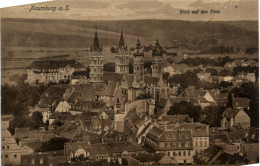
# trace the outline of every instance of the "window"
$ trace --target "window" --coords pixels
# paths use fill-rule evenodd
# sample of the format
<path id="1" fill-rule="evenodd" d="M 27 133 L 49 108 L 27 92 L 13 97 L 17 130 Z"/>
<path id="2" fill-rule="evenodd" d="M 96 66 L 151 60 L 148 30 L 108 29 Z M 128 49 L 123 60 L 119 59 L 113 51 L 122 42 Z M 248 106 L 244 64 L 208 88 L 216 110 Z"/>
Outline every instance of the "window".
<path id="1" fill-rule="evenodd" d="M 168 156 L 170 156 L 170 152 L 168 152 Z"/>
<path id="2" fill-rule="evenodd" d="M 183 156 L 186 156 L 186 151 L 183 151 Z"/>
<path id="3" fill-rule="evenodd" d="M 198 147 L 198 141 L 195 141 L 195 147 Z"/>
<path id="4" fill-rule="evenodd" d="M 4 141 L 4 139 L 1 140 Z"/>
<path id="5" fill-rule="evenodd" d="M 5 155 L 5 158 L 8 158 L 8 155 Z"/>
<path id="6" fill-rule="evenodd" d="M 14 158 L 17 158 L 17 154 L 14 154 Z"/>
<path id="7" fill-rule="evenodd" d="M 188 152 L 188 156 L 192 155 L 191 154 L 189 150 Z"/>
<path id="8" fill-rule="evenodd" d="M 40 159 L 40 164 L 43 164 L 43 159 Z"/>
<path id="9" fill-rule="evenodd" d="M 204 141 L 204 147 L 207 147 L 207 141 Z"/>
<path id="10" fill-rule="evenodd" d="M 200 141 L 200 147 L 203 147 L 203 143 L 204 142 Z"/>
<path id="11" fill-rule="evenodd" d="M 7 149 L 9 149 L 9 146 L 7 146 Z"/>
<path id="12" fill-rule="evenodd" d="M 178 155 L 181 156 L 181 151 L 179 151 Z"/>
<path id="13" fill-rule="evenodd" d="M 2 149 L 5 149 L 5 146 L 2 146 Z"/>

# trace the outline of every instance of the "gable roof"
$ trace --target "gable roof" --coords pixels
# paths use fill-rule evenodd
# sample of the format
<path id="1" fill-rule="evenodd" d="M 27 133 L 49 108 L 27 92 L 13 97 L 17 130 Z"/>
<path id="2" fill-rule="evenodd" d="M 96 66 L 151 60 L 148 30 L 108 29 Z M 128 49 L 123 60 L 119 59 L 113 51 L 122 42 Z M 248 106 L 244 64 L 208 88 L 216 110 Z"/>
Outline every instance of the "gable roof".
<path id="1" fill-rule="evenodd" d="M 160 153 L 146 153 L 142 154 L 134 154 L 130 155 L 131 157 L 141 163 L 151 162 L 155 162 L 156 163 L 160 161 L 165 155 L 166 154 Z"/>
<path id="2" fill-rule="evenodd" d="M 42 107 L 44 108 L 55 105 L 59 103 L 59 101 L 62 101 L 63 99 L 63 95 L 65 92 L 67 88 L 67 85 L 53 85 L 49 87 L 41 96 L 40 100 L 37 105 L 38 107 Z"/>
<path id="3" fill-rule="evenodd" d="M 95 99 L 96 93 L 97 95 L 96 90 L 94 84 L 93 84 L 87 83 L 89 84 L 81 84 L 69 85 L 67 91 L 66 89 L 66 93 L 71 93 L 72 91 L 72 93 L 68 100 L 69 103 L 73 103 L 74 102 L 78 99 L 80 99 L 88 101 L 93 101 L 91 100 Z"/>
<path id="4" fill-rule="evenodd" d="M 64 67 L 68 66 L 76 68 L 84 68 L 84 66 L 82 64 L 75 60 L 42 60 L 40 61 L 36 61 L 32 62 L 30 66 L 28 67 L 31 69 L 53 69 L 66 68 Z"/>
<path id="5" fill-rule="evenodd" d="M 226 119 L 231 119 L 231 118 L 236 116 L 238 113 L 239 112 L 244 110 L 237 108 L 230 109 L 232 108 L 227 108 L 223 113 L 223 117 L 228 118 Z"/>

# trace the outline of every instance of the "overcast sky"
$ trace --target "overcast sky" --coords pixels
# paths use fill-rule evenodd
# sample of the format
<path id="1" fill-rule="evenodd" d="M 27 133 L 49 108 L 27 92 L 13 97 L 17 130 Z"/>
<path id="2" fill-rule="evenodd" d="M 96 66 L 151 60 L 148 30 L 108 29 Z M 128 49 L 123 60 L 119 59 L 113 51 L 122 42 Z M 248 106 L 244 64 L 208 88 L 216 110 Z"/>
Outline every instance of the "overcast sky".
<path id="1" fill-rule="evenodd" d="M 65 7 L 67 5 L 71 6 L 69 11 L 54 11 L 56 12 L 48 11 L 35 11 L 29 12 L 33 4 L 1 9 L 1 17 L 6 18 L 6 17 L 17 18 L 40 18 L 63 19 L 90 20 L 116 20 L 139 19 L 163 19 L 199 21 L 205 21 L 209 20 L 216 21 L 239 20 L 258 20 L 258 0 L 58 0 L 35 4 L 36 7 L 43 7 L 47 5 L 49 7 Z M 180 10 L 211 10 L 211 9 L 220 11 L 220 14 L 180 14 Z"/>

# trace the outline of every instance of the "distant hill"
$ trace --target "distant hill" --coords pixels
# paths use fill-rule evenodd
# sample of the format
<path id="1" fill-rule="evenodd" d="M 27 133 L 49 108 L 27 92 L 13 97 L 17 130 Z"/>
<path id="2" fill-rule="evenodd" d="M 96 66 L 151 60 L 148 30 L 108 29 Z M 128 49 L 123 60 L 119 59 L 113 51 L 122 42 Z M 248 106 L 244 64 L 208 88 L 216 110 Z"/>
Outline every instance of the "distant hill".
<path id="1" fill-rule="evenodd" d="M 35 19 L 2 19 L 1 27 L 2 31 L 2 47 L 61 47 L 84 48 L 89 48 L 93 41 L 94 27 L 97 25 L 100 42 L 104 46 L 115 46 L 118 44 L 120 32 L 120 27 L 122 27 L 125 35 L 125 40 L 128 46 L 134 46 L 139 35 L 142 43 L 143 44 L 153 44 L 157 36 L 162 44 L 168 42 L 179 41 L 180 46 L 195 50 L 204 49 L 216 45 L 232 46 L 236 48 L 258 47 L 258 23 L 253 21 L 211 22 L 197 22 L 173 20 L 136 20 L 114 21 L 87 21 L 71 20 Z"/>

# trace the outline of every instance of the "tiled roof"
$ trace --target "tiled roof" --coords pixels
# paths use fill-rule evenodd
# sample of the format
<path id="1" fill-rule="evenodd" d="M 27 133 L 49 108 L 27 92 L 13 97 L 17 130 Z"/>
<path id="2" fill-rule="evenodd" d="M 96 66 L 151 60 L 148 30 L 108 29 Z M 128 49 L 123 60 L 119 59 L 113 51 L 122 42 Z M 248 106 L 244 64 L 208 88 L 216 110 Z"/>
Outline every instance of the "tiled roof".
<path id="1" fill-rule="evenodd" d="M 220 142 L 225 143 L 229 143 L 229 142 L 228 138 L 226 134 L 210 134 L 209 138 L 209 142 L 213 144 L 216 143 Z"/>
<path id="2" fill-rule="evenodd" d="M 133 154 L 130 156 L 141 163 L 152 162 L 158 163 L 156 162 L 158 162 L 166 155 L 162 153 L 145 153 L 143 154 Z"/>
<path id="3" fill-rule="evenodd" d="M 84 68 L 84 66 L 80 63 L 75 60 L 45 60 L 41 61 L 36 61 L 32 62 L 32 63 L 29 67 L 29 68 L 34 69 L 53 69 L 66 68 L 64 67 L 68 66 L 76 68 Z"/>
<path id="4" fill-rule="evenodd" d="M 63 100 L 62 97 L 63 99 L 63 94 L 64 94 L 67 88 L 67 85 L 53 85 L 49 87 L 41 96 L 40 100 L 38 104 L 39 107 L 48 107 L 52 105 L 58 104 L 59 102 L 59 101 Z"/>
<path id="5" fill-rule="evenodd" d="M 237 108 L 231 109 L 233 108 L 227 108 L 223 113 L 223 117 L 225 117 L 229 119 L 231 119 L 231 118 L 236 116 L 236 114 L 241 110 L 239 109 L 235 109 Z"/>
<path id="6" fill-rule="evenodd" d="M 104 91 L 102 91 L 100 95 L 105 96 L 113 96 L 118 82 L 114 81 L 108 81 L 108 85 L 106 87 Z"/>
<path id="7" fill-rule="evenodd" d="M 144 151 L 141 148 L 133 144 L 129 143 L 109 143 L 107 144 L 93 144 L 89 145 L 89 146 L 91 150 L 91 155 L 104 154 L 106 154 L 121 153 L 125 151 L 129 152 L 133 152 Z"/>
<path id="8" fill-rule="evenodd" d="M 223 150 L 223 147 L 217 145 L 213 145 L 209 147 L 203 151 L 203 152 L 196 155 L 195 158 L 201 160 L 199 161 L 203 161 L 205 163 L 210 163 L 211 161 L 217 154 L 218 153 L 222 150 Z"/>
<path id="9" fill-rule="evenodd" d="M 105 109 L 106 105 L 104 102 L 98 101 L 79 101 L 71 105 L 71 109 L 69 110 L 74 111 L 78 111 L 87 112 L 92 110 L 93 109 L 97 109 L 101 110 Z"/>
<path id="10" fill-rule="evenodd" d="M 71 95 L 68 100 L 69 103 L 73 103 L 74 102 L 78 99 L 86 100 L 87 101 L 91 101 L 95 99 L 96 94 L 96 90 L 94 85 L 92 84 L 78 84 L 74 85 L 69 85 L 67 91 L 66 89 L 66 93 L 71 93 Z"/>
<path id="11" fill-rule="evenodd" d="M 40 149 L 42 145 L 42 143 L 40 142 L 31 142 L 27 143 L 24 143 L 24 146 L 22 147 L 27 146 L 33 150 L 35 152 L 39 150 L 40 150 Z"/>

